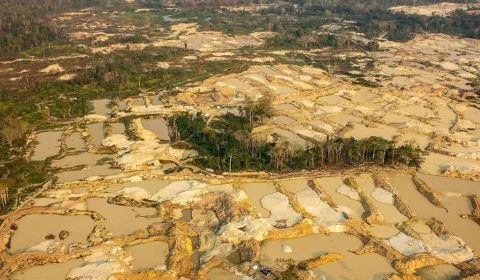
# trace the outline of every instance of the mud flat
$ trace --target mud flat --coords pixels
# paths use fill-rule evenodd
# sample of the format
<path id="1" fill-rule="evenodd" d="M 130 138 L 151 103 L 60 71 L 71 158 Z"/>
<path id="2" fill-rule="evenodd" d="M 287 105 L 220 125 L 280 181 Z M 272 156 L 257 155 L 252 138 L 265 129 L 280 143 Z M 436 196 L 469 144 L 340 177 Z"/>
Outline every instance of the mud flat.
<path id="1" fill-rule="evenodd" d="M 31 214 L 20 219 L 17 223 L 18 227 L 13 236 L 11 242 L 11 249 L 13 253 L 18 254 L 39 243 L 46 240 L 45 237 L 50 234 L 55 235 L 55 241 L 60 241 L 58 236 L 61 231 L 65 230 L 70 232 L 69 236 L 65 239 L 61 241 L 67 245 L 78 242 L 81 243 L 86 243 L 88 238 L 94 227 L 94 222 L 89 216 L 73 216 L 51 215 Z"/>
<path id="2" fill-rule="evenodd" d="M 275 110 L 283 111 L 284 110 L 296 110 L 297 108 L 293 105 L 289 103 L 283 103 L 285 104 L 281 104 L 275 105 L 273 106 Z"/>
<path id="3" fill-rule="evenodd" d="M 101 143 L 104 137 L 103 123 L 96 123 L 88 125 L 87 124 L 88 132 L 91 136 L 91 140 L 90 144 L 92 144 L 96 146 L 99 146 Z"/>
<path id="4" fill-rule="evenodd" d="M 225 270 L 221 268 L 215 267 L 207 274 L 207 279 L 212 280 L 240 280 L 241 278 L 240 276 L 236 275 L 233 273 Z"/>
<path id="5" fill-rule="evenodd" d="M 422 180 L 431 188 L 437 191 L 443 192 L 447 192 L 467 194 L 475 194 L 480 195 L 480 182 L 475 182 L 463 179 L 455 178 L 451 178 L 417 173 L 416 175 Z"/>
<path id="6" fill-rule="evenodd" d="M 168 132 L 168 128 L 165 119 L 161 118 L 159 119 L 146 119 L 142 120 L 143 127 L 148 130 L 152 131 L 160 140 L 165 141 L 170 141 L 170 137 Z"/>
<path id="7" fill-rule="evenodd" d="M 480 236 L 480 227 L 473 221 L 469 219 L 462 219 L 457 213 L 449 212 L 447 213 L 444 209 L 437 207 L 429 202 L 423 195 L 418 192 L 412 181 L 411 175 L 405 174 L 388 174 L 388 178 L 391 184 L 395 187 L 417 215 L 420 218 L 429 219 L 434 217 L 445 223 L 449 230 L 451 231 L 460 238 L 476 252 L 480 252 L 480 241 L 477 237 Z"/>
<path id="8" fill-rule="evenodd" d="M 154 195 L 155 194 L 160 190 L 171 183 L 170 181 L 143 181 L 139 182 L 130 182 L 122 184 L 110 186 L 103 191 L 108 192 L 116 192 L 120 190 L 129 188 L 138 187 L 143 189 L 147 191 L 150 195 Z"/>
<path id="9" fill-rule="evenodd" d="M 347 103 L 351 102 L 350 101 L 346 99 L 336 95 L 331 95 L 329 96 L 319 97 L 316 101 L 317 104 L 330 105 L 337 105 Z"/>
<path id="10" fill-rule="evenodd" d="M 108 99 L 102 99 L 98 100 L 94 100 L 92 101 L 94 108 L 94 114 L 106 116 L 109 116 L 111 112 L 111 108 L 110 110 L 107 106 L 110 102 L 110 100 Z"/>
<path id="11" fill-rule="evenodd" d="M 131 253 L 133 259 L 131 263 L 136 271 L 144 271 L 153 269 L 159 266 L 165 265 L 166 257 L 169 251 L 168 249 L 168 245 L 166 242 L 158 241 L 150 242 L 127 247 L 126 250 Z"/>
<path id="12" fill-rule="evenodd" d="M 456 119 L 456 114 L 449 108 L 440 108 L 442 109 L 438 109 L 440 120 L 435 121 L 434 123 L 440 127 L 447 129 L 450 129 L 454 123 Z"/>
<path id="13" fill-rule="evenodd" d="M 273 118 L 273 122 L 274 124 L 287 125 L 291 124 L 296 121 L 286 116 L 278 116 Z"/>
<path id="14" fill-rule="evenodd" d="M 418 105 L 414 105 L 412 106 L 404 107 L 397 110 L 396 111 L 396 112 L 405 114 L 406 115 L 410 115 L 418 117 L 428 117 L 433 116 L 433 111 L 427 108 Z"/>
<path id="15" fill-rule="evenodd" d="M 378 95 L 370 92 L 360 92 L 362 93 L 357 93 L 352 96 L 351 100 L 354 102 L 364 102 L 369 101 L 371 100 L 379 97 Z"/>
<path id="16" fill-rule="evenodd" d="M 69 136 L 66 139 L 67 150 L 70 152 L 74 152 L 83 151 L 86 149 L 85 143 L 83 139 L 80 134 L 81 133 L 76 132 L 74 133 L 73 133 Z"/>
<path id="17" fill-rule="evenodd" d="M 95 211 L 104 217 L 107 221 L 106 228 L 111 231 L 114 237 L 124 236 L 140 230 L 146 230 L 147 226 L 151 224 L 159 221 L 159 218 L 149 218 L 148 216 L 154 215 L 157 211 L 153 208 L 141 208 L 125 206 L 120 206 L 108 203 L 106 199 L 100 198 L 91 198 L 87 200 L 88 208 L 91 211 Z"/>
<path id="18" fill-rule="evenodd" d="M 235 88 L 237 90 L 242 90 L 249 89 L 250 87 L 249 85 L 242 81 L 236 78 L 226 80 L 221 82 L 224 83 L 231 87 Z"/>
<path id="19" fill-rule="evenodd" d="M 418 134 L 412 133 L 406 133 L 408 134 L 403 134 L 401 140 L 400 145 L 404 145 L 408 143 L 416 143 L 421 149 L 425 149 L 428 146 L 429 142 L 429 137 L 425 135 Z"/>
<path id="20" fill-rule="evenodd" d="M 363 121 L 362 119 L 351 115 L 346 115 L 345 114 L 336 116 L 330 118 L 330 120 L 344 126 L 351 122 L 354 123 L 360 123 Z"/>
<path id="21" fill-rule="evenodd" d="M 389 124 L 392 123 L 402 123 L 412 121 L 413 119 L 409 117 L 401 115 L 390 113 L 386 113 L 383 117 L 384 122 Z"/>
<path id="22" fill-rule="evenodd" d="M 480 124 L 480 110 L 473 107 L 468 107 L 466 111 L 465 112 L 465 118 L 474 122 Z"/>
<path id="23" fill-rule="evenodd" d="M 421 268 L 416 271 L 416 275 L 423 277 L 426 280 L 451 280 L 458 279 L 459 276 L 461 271 L 452 265 L 442 264 L 443 265 L 438 265 L 425 267 Z"/>
<path id="24" fill-rule="evenodd" d="M 60 151 L 60 147 L 61 143 L 60 141 L 63 131 L 52 131 L 48 132 L 38 133 L 36 140 L 40 143 L 35 147 L 34 153 L 31 159 L 34 161 L 42 161 L 49 157 L 57 155 Z"/>
<path id="25" fill-rule="evenodd" d="M 56 174 L 58 178 L 57 182 L 61 183 L 81 180 L 93 176 L 104 176 L 117 174 L 121 173 L 121 169 L 113 169 L 108 165 L 102 165 L 98 166 L 93 166 L 93 167 L 80 170 L 72 171 L 68 171 Z"/>
<path id="26" fill-rule="evenodd" d="M 259 212 L 263 218 L 268 218 L 270 215 L 270 211 L 264 208 L 262 204 L 261 205 L 261 200 L 264 196 L 275 193 L 276 189 L 272 182 L 259 182 L 255 183 L 247 183 L 242 185 L 243 189 L 245 190 L 249 198 L 251 203 L 254 207 L 255 211 Z"/>
<path id="27" fill-rule="evenodd" d="M 82 265 L 84 259 L 73 259 L 75 260 L 70 260 L 64 263 L 53 263 L 47 264 L 40 266 L 36 266 L 25 269 L 19 270 L 13 273 L 9 277 L 10 280 L 50 280 L 65 279 L 70 271 L 74 268 Z"/>
<path id="28" fill-rule="evenodd" d="M 278 136 L 278 140 L 281 142 L 282 141 L 286 141 L 292 144 L 293 146 L 306 147 L 308 146 L 308 142 L 294 133 L 291 132 L 280 128 L 274 128 L 267 133 L 270 135 L 274 135 Z"/>

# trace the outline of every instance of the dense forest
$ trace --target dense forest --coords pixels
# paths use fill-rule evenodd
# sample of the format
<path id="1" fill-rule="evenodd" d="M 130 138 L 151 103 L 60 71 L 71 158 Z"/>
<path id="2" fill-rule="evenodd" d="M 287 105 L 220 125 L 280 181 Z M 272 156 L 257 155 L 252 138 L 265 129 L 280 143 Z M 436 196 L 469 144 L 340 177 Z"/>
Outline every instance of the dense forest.
<path id="1" fill-rule="evenodd" d="M 305 148 L 297 147 L 293 144 L 281 139 L 272 143 L 265 138 L 253 133 L 253 128 L 262 123 L 271 116 L 273 111 L 270 107 L 268 99 L 260 102 L 248 104 L 242 111 L 242 115 L 238 116 L 228 113 L 219 117 L 207 126 L 207 119 L 200 115 L 192 116 L 187 114 L 170 118 L 169 122 L 174 129 L 177 145 L 189 145 L 200 152 L 200 156 L 196 161 L 197 165 L 206 168 L 210 168 L 222 172 L 230 171 L 259 170 L 291 170 L 316 169 L 328 166 L 353 166 L 361 164 L 370 164 L 417 167 L 423 162 L 423 153 L 421 149 L 409 144 L 398 146 L 392 141 L 377 137 L 371 137 L 360 141 L 353 138 L 342 138 L 330 137 L 323 141 L 318 141 Z"/>
<path id="2" fill-rule="evenodd" d="M 342 30 L 338 31 L 336 35 L 318 32 L 323 25 L 334 23 L 341 24 L 341 20 L 348 20 L 356 23 L 346 28 L 352 31 L 359 31 L 363 33 L 369 38 L 383 37 L 388 40 L 405 42 L 412 39 L 418 34 L 425 32 L 430 32 L 464 36 L 468 38 L 480 39 L 480 14 L 470 14 L 462 10 L 457 10 L 447 17 L 437 16 L 410 15 L 403 13 L 396 13 L 386 9 L 392 5 L 384 4 L 367 5 L 368 1 L 356 2 L 347 1 L 341 2 L 330 1 L 318 3 L 302 2 L 303 6 L 296 12 L 291 11 L 283 7 L 272 8 L 261 11 L 266 17 L 268 29 L 279 33 L 268 43 L 272 47 L 287 47 L 308 41 L 310 47 L 318 47 L 326 45 L 337 47 L 351 47 L 357 45 L 352 40 L 342 35 Z M 297 14 L 294 21 L 287 17 L 277 17 L 286 14 Z"/>
<path id="3" fill-rule="evenodd" d="M 19 52 L 27 49 L 45 44 L 64 37 L 65 35 L 65 30 L 57 24 L 47 19 L 47 15 L 77 10 L 100 5 L 103 0 L 2 0 L 0 4 L 0 53 L 6 55 Z"/>

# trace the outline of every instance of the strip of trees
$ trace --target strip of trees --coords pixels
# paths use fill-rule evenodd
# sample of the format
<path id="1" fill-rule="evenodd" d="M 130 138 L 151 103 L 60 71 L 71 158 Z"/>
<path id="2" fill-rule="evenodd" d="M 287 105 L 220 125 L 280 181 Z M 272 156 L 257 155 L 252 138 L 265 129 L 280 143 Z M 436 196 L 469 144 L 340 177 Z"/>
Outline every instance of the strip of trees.
<path id="1" fill-rule="evenodd" d="M 306 147 L 300 147 L 281 138 L 277 141 L 269 141 L 266 135 L 260 137 L 260 133 L 253 133 L 254 127 L 260 124 L 271 115 L 272 111 L 267 101 L 246 106 L 239 116 L 229 112 L 208 124 L 206 118 L 200 115 L 190 115 L 186 114 L 172 117 L 169 121 L 175 132 L 176 140 L 199 151 L 200 155 L 196 160 L 197 165 L 223 172 L 230 171 L 261 170 L 291 170 L 314 169 L 330 166 L 350 166 L 366 164 L 419 167 L 423 160 L 423 153 L 421 149 L 409 144 L 399 146 L 395 142 L 378 137 L 363 139 L 329 137 L 323 141 L 317 141 Z"/>

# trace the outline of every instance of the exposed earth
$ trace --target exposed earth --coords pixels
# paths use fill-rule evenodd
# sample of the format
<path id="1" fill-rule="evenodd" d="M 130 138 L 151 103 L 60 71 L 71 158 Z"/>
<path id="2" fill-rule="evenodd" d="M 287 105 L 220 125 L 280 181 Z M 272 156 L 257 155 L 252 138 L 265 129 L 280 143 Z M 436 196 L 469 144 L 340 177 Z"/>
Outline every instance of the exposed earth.
<path id="1" fill-rule="evenodd" d="M 162 91 L 145 91 L 138 96 L 122 100 L 98 99 L 93 102 L 94 110 L 88 115 L 55 128 L 36 131 L 30 135 L 27 158 L 33 161 L 47 161 L 55 177 L 9 213 L 1 216 L 0 235 L 0 279 L 274 279 L 283 272 L 278 258 L 301 264 L 300 279 L 480 279 L 480 106 L 475 100 L 471 84 L 480 70 L 480 41 L 439 34 L 419 35 L 408 43 L 381 41 L 379 52 L 353 51 L 340 52 L 330 48 L 298 51 L 260 51 L 247 55 L 237 50 L 245 46 L 261 46 L 271 31 L 233 37 L 217 32 L 199 31 L 194 23 L 176 22 L 149 44 L 115 44 L 99 47 L 85 46 L 87 54 L 51 60 L 38 58 L 0 62 L 3 82 L 19 83 L 27 60 L 40 75 L 58 80 L 74 79 L 72 59 L 79 63 L 97 53 L 107 54 L 121 49 L 142 50 L 150 45 L 184 47 L 193 52 L 176 64 L 166 63 L 157 67 L 186 67 L 198 60 L 216 62 L 235 60 L 253 62 L 247 70 L 236 74 L 218 75 Z M 353 168 L 295 172 L 282 174 L 262 172 L 222 173 L 202 170 L 191 163 L 198 151 L 174 147 L 172 131 L 166 119 L 179 112 L 199 113 L 212 119 L 228 112 L 240 115 L 240 108 L 249 100 L 257 100 L 272 95 L 275 117 L 254 130 L 255 134 L 272 142 L 282 139 L 303 148 L 330 137 L 365 139 L 373 135 L 395 141 L 396 146 L 409 142 L 426 151 L 424 162 L 419 169 L 373 167 L 368 165 Z M 63 22 L 77 16 L 86 19 L 71 36 L 72 40 L 109 40 L 101 21 L 88 22 L 89 10 L 79 14 L 63 14 L 56 19 Z M 315 59 L 330 55 L 350 66 L 349 71 L 283 63 L 293 54 Z M 397 7 L 396 11 L 430 14 L 439 13 L 436 6 L 419 12 Z M 273 275 L 267 276 L 260 271 L 262 267 L 269 267 Z"/>

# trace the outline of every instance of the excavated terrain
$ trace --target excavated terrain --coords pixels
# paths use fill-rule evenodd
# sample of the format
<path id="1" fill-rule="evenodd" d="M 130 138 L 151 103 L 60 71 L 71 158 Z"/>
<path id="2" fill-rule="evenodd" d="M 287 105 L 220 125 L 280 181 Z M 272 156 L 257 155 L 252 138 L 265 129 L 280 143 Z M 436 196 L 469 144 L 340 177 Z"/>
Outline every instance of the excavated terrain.
<path id="1" fill-rule="evenodd" d="M 0 232 L 0 279 L 39 279 L 47 276 L 60 279 L 274 279 L 292 263 L 299 265 L 294 279 L 440 279 L 438 275 L 447 275 L 453 279 L 478 279 L 480 274 L 480 107 L 475 102 L 470 84 L 480 69 L 480 45 L 477 40 L 466 40 L 435 34 L 420 36 L 408 43 L 383 42 L 376 53 L 350 52 L 336 54 L 340 60 L 356 61 L 353 71 L 361 71 L 364 79 L 379 86 L 373 87 L 356 83 L 351 76 L 311 67 L 274 63 L 281 53 L 259 53 L 247 58 L 240 54 L 226 51 L 249 45 L 260 45 L 266 33 L 231 38 L 215 32 L 198 31 L 194 24 L 178 23 L 170 27 L 170 33 L 152 43 L 163 47 L 184 45 L 196 51 L 196 55 L 186 60 L 209 59 L 213 61 L 232 59 L 251 59 L 256 65 L 241 73 L 214 77 L 169 91 L 143 93 L 137 97 L 117 101 L 112 109 L 106 108 L 111 99 L 95 100 L 92 114 L 53 130 L 30 134 L 27 159 L 48 161 L 55 178 L 1 219 Z M 272 174 L 261 172 L 215 174 L 191 165 L 197 151 L 173 148 L 166 118 L 180 112 L 200 112 L 211 119 L 228 112 L 238 114 L 245 102 L 273 96 L 275 115 L 266 125 L 255 128 L 254 134 L 273 142 L 284 139 L 302 148 L 331 136 L 362 139 L 378 135 L 399 145 L 409 142 L 428 152 L 419 170 L 364 167 L 342 170 L 301 171 L 289 174 Z M 89 55 L 124 49 L 123 44 L 94 48 L 87 47 Z M 40 61 L 46 73 L 55 72 L 60 76 L 62 65 Z M 101 33 L 70 34 L 74 40 L 90 40 Z M 308 57 L 320 56 L 322 49 L 301 52 Z M 65 15 L 57 20 L 67 21 L 76 16 L 87 18 L 87 14 Z M 259 270 L 268 266 L 274 275 L 266 276 Z M 22 62 L 3 62 L 0 67 L 10 67 Z M 147 47 L 141 44 L 129 47 L 133 50 Z M 95 29 L 106 29 L 100 22 L 96 22 Z"/>

